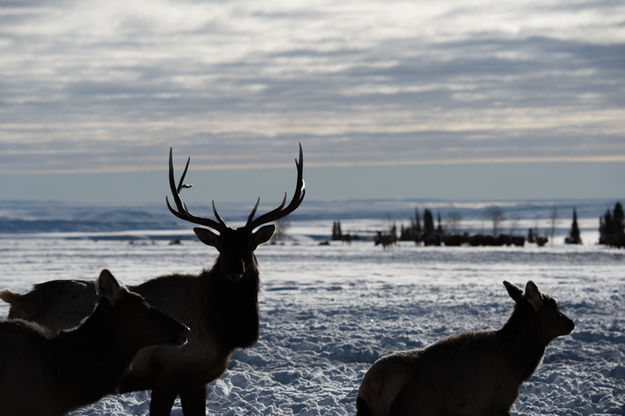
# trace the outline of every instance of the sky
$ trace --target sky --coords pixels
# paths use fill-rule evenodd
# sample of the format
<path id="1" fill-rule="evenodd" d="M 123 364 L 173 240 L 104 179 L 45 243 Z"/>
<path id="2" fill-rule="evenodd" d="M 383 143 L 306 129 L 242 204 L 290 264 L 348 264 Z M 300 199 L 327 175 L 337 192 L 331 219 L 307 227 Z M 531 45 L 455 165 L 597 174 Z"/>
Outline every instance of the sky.
<path id="1" fill-rule="evenodd" d="M 189 176 L 196 185 L 189 199 L 254 200 L 258 194 L 275 201 L 294 186 L 298 142 L 303 143 L 308 197 L 316 199 L 385 198 L 505 199 L 526 198 L 616 198 L 625 196 L 625 4 L 622 0 L 452 1 L 189 1 L 141 0 L 129 1 L 0 0 L 0 199 L 54 199 L 83 202 L 160 202 L 167 190 L 167 153 L 173 147 L 176 166 L 181 169 L 187 155 L 192 158 Z"/>

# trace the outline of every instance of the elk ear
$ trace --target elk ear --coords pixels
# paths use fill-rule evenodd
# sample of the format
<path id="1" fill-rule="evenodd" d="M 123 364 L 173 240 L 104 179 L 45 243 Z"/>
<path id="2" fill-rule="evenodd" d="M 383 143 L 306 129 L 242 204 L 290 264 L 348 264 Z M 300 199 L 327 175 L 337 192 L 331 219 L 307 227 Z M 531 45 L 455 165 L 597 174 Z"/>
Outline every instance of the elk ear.
<path id="1" fill-rule="evenodd" d="M 267 225 L 262 227 L 256 231 L 252 235 L 252 243 L 254 248 L 268 241 L 272 236 L 275 230 L 275 225 Z"/>
<path id="2" fill-rule="evenodd" d="M 519 288 L 513 284 L 506 281 L 503 282 L 510 296 L 514 301 L 518 303 L 523 296 L 523 291 Z"/>
<path id="3" fill-rule="evenodd" d="M 100 274 L 97 281 L 97 291 L 99 295 L 108 299 L 112 304 L 116 304 L 122 297 L 125 290 L 114 277 L 107 269 L 103 269 Z"/>
<path id="4" fill-rule="evenodd" d="M 543 304 L 542 296 L 537 287 L 532 281 L 528 281 L 526 285 L 525 292 L 525 296 L 533 308 L 534 310 L 538 310 Z"/>
<path id="5" fill-rule="evenodd" d="M 220 248 L 220 240 L 221 242 L 220 236 L 205 228 L 195 227 L 193 230 L 200 241 L 207 245 L 215 247 L 219 250 Z"/>

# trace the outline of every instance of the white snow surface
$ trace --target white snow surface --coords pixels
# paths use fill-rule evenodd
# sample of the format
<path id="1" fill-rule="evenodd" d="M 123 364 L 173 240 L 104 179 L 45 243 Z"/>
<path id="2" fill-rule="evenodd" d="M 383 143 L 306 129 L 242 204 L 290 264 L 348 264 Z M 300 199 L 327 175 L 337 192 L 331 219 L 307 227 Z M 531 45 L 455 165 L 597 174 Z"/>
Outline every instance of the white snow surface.
<path id="1" fill-rule="evenodd" d="M 577 323 L 572 335 L 558 338 L 548 347 L 542 363 L 529 381 L 522 385 L 520 396 L 512 408 L 511 415 L 625 415 L 625 252 L 589 244 L 582 246 L 549 245 L 540 249 L 530 244 L 523 248 L 421 247 L 405 242 L 386 252 L 369 241 L 321 246 L 306 236 L 307 223 L 293 223 L 289 233 L 296 238 L 283 244 L 261 246 L 257 251 L 263 285 L 259 296 L 261 337 L 254 347 L 236 351 L 225 374 L 209 386 L 206 404 L 209 415 L 354 415 L 357 390 L 365 371 L 379 357 L 401 349 L 419 348 L 460 331 L 500 328 L 514 307 L 501 281 L 506 280 L 521 285 L 532 279 L 540 289 L 558 300 L 561 311 Z M 216 256 L 215 250 L 196 241 L 185 239 L 181 245 L 169 245 L 165 239 L 136 245 L 118 239 L 100 240 L 60 234 L 42 235 L 0 235 L 0 287 L 25 292 L 32 284 L 53 279 L 95 279 L 102 268 L 109 268 L 119 280 L 130 285 L 170 272 L 196 273 L 212 264 Z M 70 414 L 75 415 L 148 415 L 149 391 L 108 397 Z M 0 301 L 0 317 L 5 318 L 8 306 Z M 172 415 L 183 415 L 177 399 Z"/>

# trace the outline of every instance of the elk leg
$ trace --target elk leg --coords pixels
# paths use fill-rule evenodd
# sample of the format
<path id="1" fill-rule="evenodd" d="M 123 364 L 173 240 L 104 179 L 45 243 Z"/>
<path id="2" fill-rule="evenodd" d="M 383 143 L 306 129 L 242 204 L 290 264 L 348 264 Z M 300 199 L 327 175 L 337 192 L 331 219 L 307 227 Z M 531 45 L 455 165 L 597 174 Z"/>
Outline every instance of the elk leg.
<path id="1" fill-rule="evenodd" d="M 169 416 L 175 400 L 177 395 L 176 391 L 165 390 L 161 389 L 153 389 L 151 396 L 150 409 L 149 416 Z"/>
<path id="2" fill-rule="evenodd" d="M 189 390 L 180 393 L 181 399 L 181 403 L 184 416 L 206 416 L 206 397 L 207 389 L 205 385 L 196 390 Z"/>

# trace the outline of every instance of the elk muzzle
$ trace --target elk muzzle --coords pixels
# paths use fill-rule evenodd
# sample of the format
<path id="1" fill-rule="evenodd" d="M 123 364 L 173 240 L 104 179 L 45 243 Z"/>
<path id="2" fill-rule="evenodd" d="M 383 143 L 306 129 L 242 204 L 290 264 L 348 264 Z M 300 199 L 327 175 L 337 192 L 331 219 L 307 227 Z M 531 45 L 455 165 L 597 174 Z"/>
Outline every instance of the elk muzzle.
<path id="1" fill-rule="evenodd" d="M 185 345 L 188 341 L 190 334 L 190 328 L 185 325 L 181 325 L 181 328 L 178 334 L 175 334 L 172 338 L 172 344 L 177 346 L 181 346 Z"/>
<path id="2" fill-rule="evenodd" d="M 246 271 L 246 265 L 244 259 L 234 259 L 225 263 L 224 270 L 224 274 L 228 280 L 240 280 L 245 275 Z"/>

